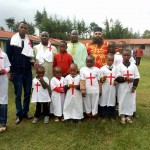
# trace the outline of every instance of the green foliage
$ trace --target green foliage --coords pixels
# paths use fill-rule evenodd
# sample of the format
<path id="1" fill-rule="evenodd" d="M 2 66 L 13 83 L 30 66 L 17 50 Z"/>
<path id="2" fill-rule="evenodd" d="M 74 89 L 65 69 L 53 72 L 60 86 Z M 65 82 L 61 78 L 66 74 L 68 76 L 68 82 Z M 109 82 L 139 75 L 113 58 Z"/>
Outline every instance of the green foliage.
<path id="1" fill-rule="evenodd" d="M 145 30 L 142 36 L 142 38 L 150 38 L 150 30 Z"/>

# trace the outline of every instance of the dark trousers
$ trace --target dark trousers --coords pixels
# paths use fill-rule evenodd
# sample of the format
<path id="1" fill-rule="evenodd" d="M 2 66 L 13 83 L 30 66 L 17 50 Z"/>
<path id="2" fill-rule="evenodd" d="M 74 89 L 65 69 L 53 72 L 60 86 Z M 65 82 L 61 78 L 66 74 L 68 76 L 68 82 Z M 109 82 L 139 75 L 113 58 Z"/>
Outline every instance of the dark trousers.
<path id="1" fill-rule="evenodd" d="M 7 122 L 7 104 L 0 104 L 0 125 L 5 126 Z"/>
<path id="2" fill-rule="evenodd" d="M 139 66 L 140 64 L 141 57 L 136 57 L 136 65 Z"/>
<path id="3" fill-rule="evenodd" d="M 100 115 L 103 119 L 104 118 L 107 116 L 111 118 L 114 118 L 115 108 L 115 106 L 107 106 L 109 107 L 105 106 L 100 106 Z"/>
<path id="4" fill-rule="evenodd" d="M 25 114 L 26 116 L 29 110 L 30 98 L 31 93 L 32 81 L 32 72 L 29 72 L 25 74 L 15 73 L 13 73 L 13 80 L 15 92 L 15 96 L 16 112 L 17 110 L 16 116 L 21 117 L 23 117 Z M 22 87 L 24 91 L 23 105 L 22 102 L 21 97 L 22 95 Z"/>
<path id="5" fill-rule="evenodd" d="M 41 108 L 43 108 L 43 115 L 45 116 L 49 116 L 49 103 L 47 102 L 37 102 L 36 106 L 36 110 L 34 116 L 34 117 L 39 118 L 41 115 Z"/>

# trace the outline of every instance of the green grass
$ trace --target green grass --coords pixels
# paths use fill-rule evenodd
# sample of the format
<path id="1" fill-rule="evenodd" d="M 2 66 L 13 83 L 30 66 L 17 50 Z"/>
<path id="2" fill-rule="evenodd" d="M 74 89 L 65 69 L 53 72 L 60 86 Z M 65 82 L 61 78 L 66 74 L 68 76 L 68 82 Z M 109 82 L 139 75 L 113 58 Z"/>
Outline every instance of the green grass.
<path id="1" fill-rule="evenodd" d="M 40 120 L 35 126 L 28 120 L 23 120 L 20 125 L 15 125 L 14 120 L 15 122 L 15 115 L 14 92 L 12 83 L 10 83 L 9 90 L 9 99 L 8 122 L 8 128 L 7 132 L 0 134 L 0 150 L 62 150 L 149 150 L 150 148 L 150 102 L 150 83 L 149 79 L 150 75 L 150 63 L 149 58 L 143 58 L 139 67 L 141 77 L 137 91 L 137 111 L 138 117 L 133 120 L 133 124 L 127 125 L 121 125 L 118 118 L 115 123 L 110 123 L 108 120 L 106 123 L 102 123 L 100 119 L 93 121 L 85 121 L 80 124 L 75 124 L 70 122 L 64 123 L 55 123 L 51 117 L 50 124 L 43 124 L 43 120 Z M 30 114 L 34 114 L 35 105 L 31 104 L 30 107 Z"/>

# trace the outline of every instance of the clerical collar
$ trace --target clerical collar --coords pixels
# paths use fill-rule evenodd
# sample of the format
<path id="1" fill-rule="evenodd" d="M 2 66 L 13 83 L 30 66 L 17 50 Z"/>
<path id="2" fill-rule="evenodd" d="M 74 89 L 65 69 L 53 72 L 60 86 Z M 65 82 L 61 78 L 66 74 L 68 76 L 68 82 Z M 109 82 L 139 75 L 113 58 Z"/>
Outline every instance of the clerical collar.
<path id="1" fill-rule="evenodd" d="M 113 65 L 111 66 L 106 65 L 107 68 L 111 71 L 113 69 Z"/>
<path id="2" fill-rule="evenodd" d="M 130 66 L 130 62 L 125 63 L 125 62 L 122 63 L 128 68 Z"/>

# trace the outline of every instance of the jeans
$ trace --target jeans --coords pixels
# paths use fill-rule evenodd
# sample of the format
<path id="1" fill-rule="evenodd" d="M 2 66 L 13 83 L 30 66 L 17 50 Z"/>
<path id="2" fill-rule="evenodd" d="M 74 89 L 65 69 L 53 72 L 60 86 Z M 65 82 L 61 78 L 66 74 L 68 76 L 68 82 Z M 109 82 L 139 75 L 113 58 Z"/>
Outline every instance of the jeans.
<path id="1" fill-rule="evenodd" d="M 31 93 L 32 81 L 32 72 L 29 72 L 27 73 L 22 74 L 18 73 L 13 73 L 13 80 L 15 92 L 15 96 L 16 112 L 17 110 L 16 116 L 21 117 L 23 117 L 25 114 L 26 116 L 29 110 L 30 98 Z M 24 96 L 23 100 L 24 98 L 23 105 L 22 102 L 21 97 L 22 93 L 22 87 L 24 91 Z"/>
<path id="2" fill-rule="evenodd" d="M 0 123 L 2 126 L 6 126 L 7 120 L 7 104 L 0 104 Z"/>

